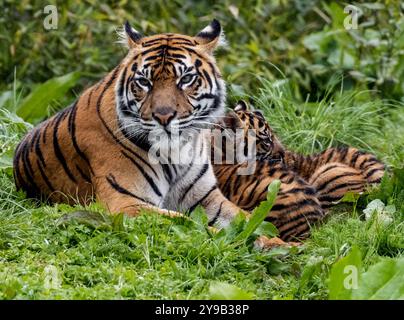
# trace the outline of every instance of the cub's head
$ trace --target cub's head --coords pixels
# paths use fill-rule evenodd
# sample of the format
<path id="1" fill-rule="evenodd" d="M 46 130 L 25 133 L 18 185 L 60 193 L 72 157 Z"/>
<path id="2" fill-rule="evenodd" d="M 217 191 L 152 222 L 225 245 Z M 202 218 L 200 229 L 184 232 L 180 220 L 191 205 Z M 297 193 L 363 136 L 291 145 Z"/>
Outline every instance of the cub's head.
<path id="1" fill-rule="evenodd" d="M 222 41 L 222 31 L 218 20 L 214 20 L 195 36 L 190 36 L 168 33 L 144 37 L 127 23 L 122 34 L 123 40 L 129 48 L 128 54 L 121 64 L 116 89 L 117 112 L 121 130 L 128 136 L 145 139 L 148 134 L 171 136 L 174 132 L 181 133 L 186 130 L 195 131 L 194 129 L 208 127 L 215 122 L 224 113 L 225 86 L 215 62 L 213 51 Z"/>
<path id="2" fill-rule="evenodd" d="M 232 129 L 233 131 L 242 130 L 243 132 L 244 145 L 246 145 L 248 139 L 255 139 L 255 143 L 256 147 L 255 152 L 255 157 L 257 161 L 270 160 L 281 160 L 284 153 L 284 148 L 281 143 L 275 135 L 271 127 L 270 127 L 263 114 L 260 110 L 251 110 L 245 101 L 239 101 L 231 111 L 227 112 L 222 123 L 224 124 L 225 128 Z"/>

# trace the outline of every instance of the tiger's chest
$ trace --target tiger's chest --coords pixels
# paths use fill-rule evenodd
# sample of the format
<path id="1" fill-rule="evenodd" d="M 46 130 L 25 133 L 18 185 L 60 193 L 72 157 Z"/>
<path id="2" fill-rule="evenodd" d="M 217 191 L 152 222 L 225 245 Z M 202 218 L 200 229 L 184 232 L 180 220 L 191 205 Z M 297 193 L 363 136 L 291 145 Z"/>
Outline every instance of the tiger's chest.
<path id="1" fill-rule="evenodd" d="M 209 150 L 205 146 L 203 137 L 192 145 L 192 148 L 179 148 L 179 154 L 172 154 L 169 158 L 163 157 L 157 164 L 155 159 L 152 160 L 157 175 L 155 180 L 150 185 L 154 184 L 153 188 L 143 188 L 144 193 L 144 197 L 154 205 L 158 207 L 173 210 L 187 210 L 193 205 L 195 200 L 209 188 L 216 184 L 216 179 L 214 175 L 211 163 Z M 155 189 L 159 190 L 156 195 Z"/>

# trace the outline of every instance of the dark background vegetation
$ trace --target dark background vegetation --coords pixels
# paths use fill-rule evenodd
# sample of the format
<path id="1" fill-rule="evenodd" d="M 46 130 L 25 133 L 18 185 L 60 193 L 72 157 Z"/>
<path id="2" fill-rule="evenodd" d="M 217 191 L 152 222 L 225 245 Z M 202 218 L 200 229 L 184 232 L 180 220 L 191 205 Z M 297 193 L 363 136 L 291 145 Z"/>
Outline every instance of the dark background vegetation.
<path id="1" fill-rule="evenodd" d="M 219 63 L 227 81 L 237 90 L 253 93 L 257 85 L 256 74 L 271 80 L 283 78 L 290 80 L 295 94 L 305 100 L 309 94 L 311 100 L 323 97 L 331 76 L 340 75 L 344 80 L 344 89 L 375 89 L 380 97 L 404 101 L 404 31 L 403 8 L 400 0 L 370 1 L 355 1 L 348 3 L 358 6 L 363 12 L 358 21 L 358 30 L 344 30 L 343 22 L 347 15 L 342 9 L 347 3 L 342 1 L 295 0 L 252 1 L 248 0 L 226 1 L 131 1 L 127 0 L 115 1 L 27 1 L 2 0 L 0 44 L 1 54 L 0 58 L 1 90 L 10 89 L 14 79 L 17 87 L 25 94 L 36 84 L 57 76 L 61 76 L 73 71 L 83 72 L 79 84 L 74 88 L 77 95 L 84 86 L 94 82 L 115 66 L 125 54 L 125 50 L 115 43 L 117 39 L 115 30 L 127 20 L 138 30 L 147 35 L 164 32 L 195 34 L 213 18 L 220 19 L 227 36 L 229 46 L 218 53 Z M 54 3 L 58 6 L 59 24 L 57 30 L 45 30 L 43 26 L 43 6 Z"/>

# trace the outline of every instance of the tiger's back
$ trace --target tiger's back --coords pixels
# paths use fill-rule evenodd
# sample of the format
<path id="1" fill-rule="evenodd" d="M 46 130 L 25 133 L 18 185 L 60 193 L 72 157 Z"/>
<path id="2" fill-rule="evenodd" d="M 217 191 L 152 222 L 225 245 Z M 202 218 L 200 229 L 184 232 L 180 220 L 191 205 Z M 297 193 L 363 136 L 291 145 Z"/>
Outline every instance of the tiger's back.
<path id="1" fill-rule="evenodd" d="M 75 104 L 58 113 L 30 131 L 17 146 L 14 158 L 14 175 L 17 188 L 26 191 L 28 197 L 36 198 L 53 202 L 82 203 L 87 203 L 93 196 L 94 191 L 91 182 L 92 170 L 88 158 L 82 150 L 82 137 L 77 132 L 77 128 L 80 132 L 82 123 L 79 118 L 90 116 L 83 114 L 79 105 Z"/>

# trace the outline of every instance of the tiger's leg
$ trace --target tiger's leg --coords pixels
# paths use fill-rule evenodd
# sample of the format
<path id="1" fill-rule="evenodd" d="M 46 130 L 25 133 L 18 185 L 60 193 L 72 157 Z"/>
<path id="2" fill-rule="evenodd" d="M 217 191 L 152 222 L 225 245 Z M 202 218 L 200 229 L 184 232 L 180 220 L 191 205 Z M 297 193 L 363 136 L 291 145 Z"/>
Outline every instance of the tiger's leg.
<path id="1" fill-rule="evenodd" d="M 237 170 L 244 165 L 215 165 L 215 173 L 218 179 L 218 186 L 226 197 L 231 201 L 243 209 L 251 212 L 260 202 L 265 200 L 269 184 L 277 178 L 282 182 L 275 203 L 266 220 L 274 224 L 278 229 L 280 233 L 279 237 L 283 240 L 288 241 L 295 239 L 303 239 L 309 234 L 310 226 L 321 220 L 324 214 L 314 188 L 291 171 L 286 170 L 281 164 L 270 164 L 266 162 L 257 162 L 255 170 L 251 175 L 238 175 Z"/>
<path id="2" fill-rule="evenodd" d="M 355 148 L 349 147 L 346 152 L 346 156 L 340 161 L 360 171 L 366 180 L 367 183 L 370 184 L 380 183 L 387 167 L 372 154 L 361 151 Z"/>
<path id="3" fill-rule="evenodd" d="M 327 209 L 333 205 L 337 201 L 341 199 L 348 192 L 354 192 L 358 193 L 363 192 L 367 184 L 367 181 L 361 171 L 347 165 L 336 162 L 332 162 L 322 166 L 315 171 L 308 181 L 317 191 L 319 199 L 324 210 Z"/>
<path id="4" fill-rule="evenodd" d="M 111 214 L 124 213 L 131 217 L 136 217 L 143 211 L 152 211 L 168 217 L 180 217 L 185 216 L 178 212 L 170 210 L 162 209 L 144 199 L 137 195 L 129 188 L 127 184 L 125 186 L 124 179 L 122 183 L 118 176 L 112 179 L 109 177 L 100 177 L 93 179 L 95 180 L 96 196 L 98 201 L 106 207 Z"/>
<path id="5" fill-rule="evenodd" d="M 308 181 L 310 180 L 314 172 L 324 165 L 331 163 L 339 163 L 355 169 L 362 173 L 368 184 L 372 184 L 379 183 L 385 172 L 385 165 L 381 162 L 372 154 L 364 152 L 352 147 L 341 147 L 339 148 L 330 148 L 316 155 L 306 156 L 289 151 L 285 151 L 284 158 L 286 166 Z"/>

